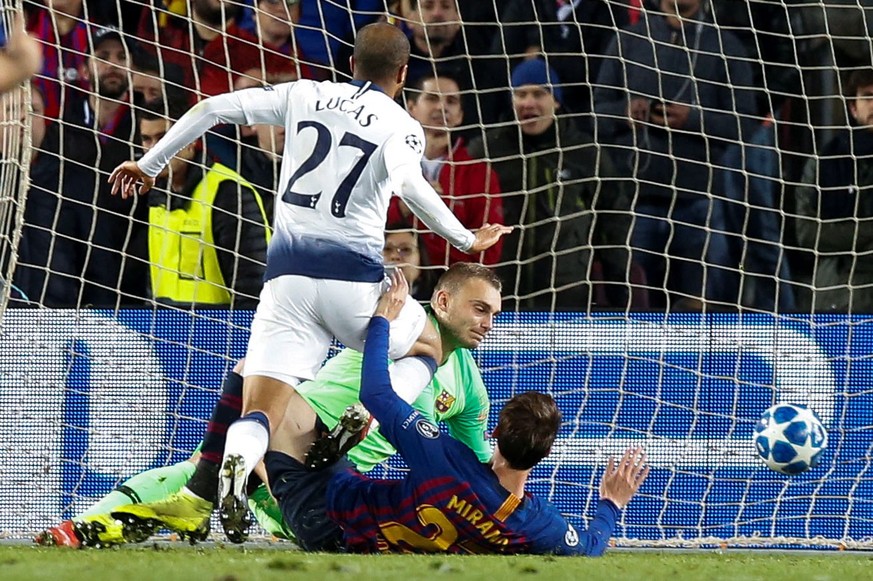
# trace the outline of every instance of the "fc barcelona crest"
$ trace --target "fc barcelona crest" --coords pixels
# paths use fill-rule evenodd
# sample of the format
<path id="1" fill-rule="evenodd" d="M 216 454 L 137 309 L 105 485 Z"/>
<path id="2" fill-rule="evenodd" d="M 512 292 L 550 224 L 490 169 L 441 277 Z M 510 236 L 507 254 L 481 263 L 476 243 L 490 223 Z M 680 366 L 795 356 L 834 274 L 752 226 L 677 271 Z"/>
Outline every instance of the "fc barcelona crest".
<path id="1" fill-rule="evenodd" d="M 435 403 L 435 407 L 438 412 L 442 413 L 446 413 L 451 407 L 456 400 L 456 397 L 450 394 L 444 389 L 437 398 Z"/>

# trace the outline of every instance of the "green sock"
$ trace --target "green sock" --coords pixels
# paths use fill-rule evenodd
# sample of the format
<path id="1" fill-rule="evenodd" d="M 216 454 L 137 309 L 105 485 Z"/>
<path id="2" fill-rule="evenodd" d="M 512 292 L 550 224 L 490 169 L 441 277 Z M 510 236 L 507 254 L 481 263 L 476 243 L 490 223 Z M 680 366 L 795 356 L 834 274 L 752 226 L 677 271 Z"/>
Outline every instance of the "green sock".
<path id="1" fill-rule="evenodd" d="M 268 491 L 266 486 L 262 484 L 248 497 L 249 507 L 256 519 L 259 525 L 269 533 L 279 538 L 294 540 L 294 535 L 285 527 L 283 517 L 280 508 L 275 500 Z"/>
<path id="2" fill-rule="evenodd" d="M 172 465 L 153 469 L 133 476 L 72 520 L 78 520 L 85 517 L 103 514 L 109 514 L 113 509 L 126 504 L 148 503 L 165 499 L 180 490 L 188 482 L 196 467 L 194 463 L 188 461 L 184 461 Z"/>

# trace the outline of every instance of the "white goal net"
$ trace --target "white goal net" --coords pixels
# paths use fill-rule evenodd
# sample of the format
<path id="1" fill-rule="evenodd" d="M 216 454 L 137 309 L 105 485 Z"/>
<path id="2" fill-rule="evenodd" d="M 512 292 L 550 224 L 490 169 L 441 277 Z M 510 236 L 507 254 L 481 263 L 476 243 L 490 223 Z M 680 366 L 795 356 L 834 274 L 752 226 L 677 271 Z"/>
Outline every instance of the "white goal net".
<path id="1" fill-rule="evenodd" d="M 0 255 L 3 315 L 0 354 L 0 533 L 21 538 L 72 516 L 137 472 L 185 459 L 198 444 L 225 372 L 243 355 L 265 260 L 265 230 L 276 190 L 283 131 L 262 127 L 214 127 L 174 172 L 186 176 L 135 200 L 113 198 L 106 180 L 116 164 L 135 158 L 187 108 L 212 94 L 298 79 L 346 80 L 355 29 L 383 19 L 407 30 L 413 48 L 406 88 L 398 101 L 427 128 L 422 171 L 468 228 L 501 219 L 515 229 L 499 249 L 471 258 L 496 267 L 504 282 L 504 312 L 476 356 L 495 411 L 516 392 L 533 389 L 553 394 L 564 416 L 555 450 L 534 472 L 530 490 L 550 498 L 575 524 L 592 515 L 605 460 L 632 445 L 645 445 L 654 471 L 619 523 L 616 544 L 635 546 L 798 546 L 870 548 L 873 537 L 873 392 L 870 364 L 873 347 L 873 206 L 867 189 L 873 185 L 873 5 L 855 0 L 796 1 L 736 0 L 358 0 L 119 0 L 101 3 L 28 1 L 19 7 L 44 50 L 44 69 L 26 88 L 0 97 Z M 770 471 L 757 456 L 751 434 L 762 412 L 779 401 L 807 405 L 820 415 L 830 438 L 821 466 L 792 477 Z M 415 291 L 424 300 L 442 266 L 462 258 L 395 203 L 390 210 L 386 260 L 420 261 Z M 232 191 L 206 185 L 218 165 L 234 173 Z M 206 217 L 192 215 L 192 198 L 211 196 Z M 184 229 L 194 217 L 210 225 Z"/>

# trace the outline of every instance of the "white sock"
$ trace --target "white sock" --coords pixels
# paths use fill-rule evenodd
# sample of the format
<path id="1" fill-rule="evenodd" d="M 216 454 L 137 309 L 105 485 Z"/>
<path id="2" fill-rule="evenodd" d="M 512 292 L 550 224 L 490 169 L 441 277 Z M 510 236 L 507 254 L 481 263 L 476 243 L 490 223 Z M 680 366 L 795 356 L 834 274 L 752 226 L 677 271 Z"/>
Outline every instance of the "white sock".
<path id="1" fill-rule="evenodd" d="M 432 368 L 420 357 L 406 357 L 395 361 L 389 369 L 389 373 L 394 391 L 405 401 L 410 404 L 414 402 L 430 382 L 433 376 Z"/>
<path id="2" fill-rule="evenodd" d="M 269 433 L 265 426 L 256 421 L 248 420 L 244 418 L 235 422 L 228 428 L 222 465 L 229 455 L 239 455 L 243 457 L 245 463 L 246 477 L 248 477 L 263 458 L 267 450 L 269 442 Z"/>
<path id="3" fill-rule="evenodd" d="M 183 486 L 180 490 L 179 493 L 182 495 L 193 497 L 201 500 L 205 500 L 199 495 L 190 490 L 187 486 Z"/>

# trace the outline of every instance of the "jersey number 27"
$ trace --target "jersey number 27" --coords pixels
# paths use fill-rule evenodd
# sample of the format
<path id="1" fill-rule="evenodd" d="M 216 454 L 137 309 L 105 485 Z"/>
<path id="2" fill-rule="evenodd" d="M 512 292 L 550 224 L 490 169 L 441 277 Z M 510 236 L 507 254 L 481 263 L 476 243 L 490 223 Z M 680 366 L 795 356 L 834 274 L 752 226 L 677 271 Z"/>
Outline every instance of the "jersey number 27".
<path id="1" fill-rule="evenodd" d="M 290 178 L 282 200 L 293 205 L 315 209 L 322 193 L 310 194 L 303 194 L 293 191 L 294 184 L 303 176 L 317 169 L 324 161 L 330 153 L 333 147 L 333 142 L 331 134 L 327 127 L 317 121 L 300 121 L 297 126 L 297 134 L 308 128 L 316 129 L 316 140 L 314 148 L 310 155 L 297 169 Z M 338 186 L 331 200 L 330 210 L 332 215 L 338 218 L 344 217 L 347 204 L 352 191 L 365 168 L 370 158 L 377 148 L 377 145 L 367 141 L 354 134 L 346 132 L 340 140 L 339 147 L 350 147 L 360 150 L 363 154 L 357 161 Z"/>

